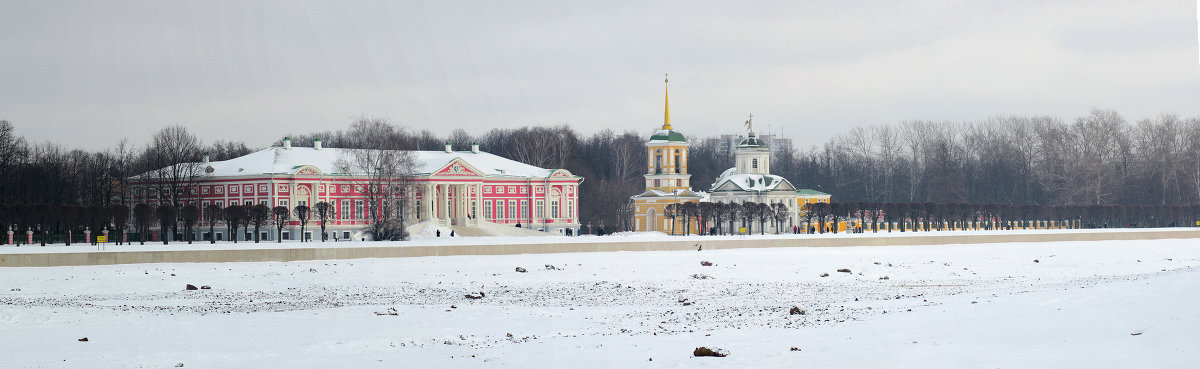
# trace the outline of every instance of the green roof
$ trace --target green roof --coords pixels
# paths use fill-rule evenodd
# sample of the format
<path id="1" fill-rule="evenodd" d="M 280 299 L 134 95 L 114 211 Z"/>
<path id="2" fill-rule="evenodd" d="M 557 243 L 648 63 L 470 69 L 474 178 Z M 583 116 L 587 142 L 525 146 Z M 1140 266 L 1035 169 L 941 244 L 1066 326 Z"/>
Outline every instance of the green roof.
<path id="1" fill-rule="evenodd" d="M 686 138 L 679 132 L 672 130 L 658 130 L 650 137 L 650 141 L 660 141 L 683 142 L 687 142 Z"/>
<path id="2" fill-rule="evenodd" d="M 796 192 L 801 195 L 814 196 L 829 196 L 830 194 L 810 189 L 797 189 Z"/>

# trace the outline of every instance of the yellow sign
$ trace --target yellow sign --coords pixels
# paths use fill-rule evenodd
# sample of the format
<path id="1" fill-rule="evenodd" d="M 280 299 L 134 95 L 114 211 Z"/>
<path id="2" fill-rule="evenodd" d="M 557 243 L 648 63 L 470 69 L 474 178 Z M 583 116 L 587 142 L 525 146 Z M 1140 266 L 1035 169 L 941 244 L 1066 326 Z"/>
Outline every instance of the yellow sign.
<path id="1" fill-rule="evenodd" d="M 746 234 L 746 228 L 744 227 L 740 227 L 739 230 L 740 234 Z"/>
<path id="2" fill-rule="evenodd" d="M 107 236 L 97 236 L 96 238 L 96 242 L 101 243 L 106 243 L 107 241 Z"/>

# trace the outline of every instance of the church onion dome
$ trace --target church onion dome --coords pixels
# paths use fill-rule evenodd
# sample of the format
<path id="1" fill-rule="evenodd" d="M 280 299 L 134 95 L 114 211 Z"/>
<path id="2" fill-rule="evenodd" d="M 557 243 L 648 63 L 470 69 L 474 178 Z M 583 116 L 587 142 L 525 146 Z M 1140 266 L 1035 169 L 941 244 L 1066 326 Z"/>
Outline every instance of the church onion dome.
<path id="1" fill-rule="evenodd" d="M 687 142 L 687 141 L 683 134 L 677 131 L 671 130 L 662 129 L 657 131 L 650 136 L 650 142 Z"/>
<path id="2" fill-rule="evenodd" d="M 758 138 L 751 132 L 750 135 L 744 138 L 738 143 L 737 148 L 765 149 L 768 148 L 766 143 L 762 140 Z"/>

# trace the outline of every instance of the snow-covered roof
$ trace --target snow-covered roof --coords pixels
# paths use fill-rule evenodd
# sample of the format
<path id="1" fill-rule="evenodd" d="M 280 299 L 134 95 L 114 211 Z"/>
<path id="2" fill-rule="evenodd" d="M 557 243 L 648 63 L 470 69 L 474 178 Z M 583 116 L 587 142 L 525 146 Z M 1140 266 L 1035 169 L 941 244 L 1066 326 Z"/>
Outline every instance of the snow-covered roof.
<path id="1" fill-rule="evenodd" d="M 700 191 L 694 191 L 690 189 L 676 189 L 670 192 L 655 189 L 651 189 L 637 195 L 631 196 L 631 198 L 644 197 L 670 197 L 674 196 L 685 197 L 699 197 L 702 202 L 709 201 L 710 195 L 709 193 Z"/>
<path id="2" fill-rule="evenodd" d="M 757 192 L 772 191 L 794 191 L 797 189 L 788 180 L 780 176 L 768 174 L 738 174 L 735 167 L 724 171 L 710 189 L 710 191 L 720 191 L 724 192 L 733 191 L 753 191 Z"/>
<path id="3" fill-rule="evenodd" d="M 314 167 L 324 174 L 354 175 L 364 173 L 347 173 L 355 168 L 342 168 L 337 165 L 338 160 L 343 158 L 349 159 L 355 149 L 331 148 L 316 149 L 308 147 L 271 147 L 247 155 L 223 161 L 208 162 L 207 166 L 212 168 L 211 173 L 205 168 L 200 169 L 211 176 L 235 176 L 265 174 L 294 174 L 303 167 L 308 166 Z M 417 165 L 414 172 L 419 175 L 429 175 L 448 164 L 455 159 L 460 159 L 486 176 L 526 177 L 539 178 L 549 177 L 557 170 L 540 168 L 485 152 L 457 151 L 450 152 L 440 151 L 414 151 Z"/>

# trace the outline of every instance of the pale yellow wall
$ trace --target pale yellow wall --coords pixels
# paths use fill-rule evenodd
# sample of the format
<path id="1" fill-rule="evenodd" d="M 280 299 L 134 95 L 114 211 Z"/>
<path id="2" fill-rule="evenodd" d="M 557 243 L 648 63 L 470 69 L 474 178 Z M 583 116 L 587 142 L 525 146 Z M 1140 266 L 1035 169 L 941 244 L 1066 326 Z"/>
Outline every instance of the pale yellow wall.
<path id="1" fill-rule="evenodd" d="M 653 230 L 663 232 L 668 234 L 672 233 L 672 221 L 666 218 L 662 215 L 667 205 L 674 204 L 681 204 L 689 202 L 699 202 L 698 199 L 683 200 L 677 201 L 671 198 L 640 198 L 635 200 L 635 231 L 643 232 L 651 230 L 648 224 L 649 220 L 649 212 L 652 208 L 656 216 L 655 222 L 658 227 Z M 674 234 L 683 234 L 686 228 L 683 221 L 683 217 L 675 217 L 674 222 Z M 692 224 L 691 234 L 699 234 L 700 231 L 698 225 L 697 220 L 693 218 L 690 223 Z"/>

